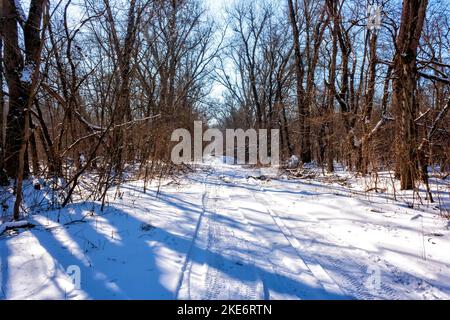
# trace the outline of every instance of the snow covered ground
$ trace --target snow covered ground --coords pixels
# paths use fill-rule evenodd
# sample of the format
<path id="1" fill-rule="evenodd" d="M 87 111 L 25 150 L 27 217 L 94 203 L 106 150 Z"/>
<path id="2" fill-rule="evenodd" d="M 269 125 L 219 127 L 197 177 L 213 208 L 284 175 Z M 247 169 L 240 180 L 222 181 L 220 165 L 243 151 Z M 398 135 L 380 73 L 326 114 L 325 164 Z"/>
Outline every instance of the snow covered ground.
<path id="1" fill-rule="evenodd" d="M 412 210 L 405 201 L 394 201 L 382 193 L 361 193 L 361 183 L 349 186 L 317 180 L 257 179 L 259 171 L 223 163 L 215 160 L 182 179 L 179 183 L 166 183 L 158 194 L 156 185 L 143 192 L 142 182 L 132 182 L 121 187 L 122 197 L 116 200 L 102 214 L 97 203 L 77 203 L 63 210 L 37 212 L 28 219 L 36 227 L 5 232 L 0 238 L 0 299 L 450 299 L 450 232 L 448 223 L 433 206 L 424 205 Z"/>

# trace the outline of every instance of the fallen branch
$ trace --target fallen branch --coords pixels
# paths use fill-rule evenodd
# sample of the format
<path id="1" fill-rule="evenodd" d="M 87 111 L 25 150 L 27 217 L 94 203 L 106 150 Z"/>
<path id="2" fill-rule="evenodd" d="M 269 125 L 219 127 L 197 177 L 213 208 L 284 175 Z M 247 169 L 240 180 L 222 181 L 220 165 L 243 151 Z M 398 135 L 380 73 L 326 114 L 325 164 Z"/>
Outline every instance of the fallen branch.
<path id="1" fill-rule="evenodd" d="M 314 171 L 306 169 L 286 169 L 286 174 L 287 172 L 288 179 L 313 179 L 317 177 L 317 175 Z"/>
<path id="2" fill-rule="evenodd" d="M 14 221 L 12 222 L 7 222 L 0 225 L 0 236 L 5 232 L 9 230 L 20 228 L 32 228 L 35 226 L 27 221 Z"/>
<path id="3" fill-rule="evenodd" d="M 365 190 L 366 193 L 374 191 L 377 193 L 384 193 L 388 190 L 385 188 L 371 187 L 373 188 L 369 188 Z"/>

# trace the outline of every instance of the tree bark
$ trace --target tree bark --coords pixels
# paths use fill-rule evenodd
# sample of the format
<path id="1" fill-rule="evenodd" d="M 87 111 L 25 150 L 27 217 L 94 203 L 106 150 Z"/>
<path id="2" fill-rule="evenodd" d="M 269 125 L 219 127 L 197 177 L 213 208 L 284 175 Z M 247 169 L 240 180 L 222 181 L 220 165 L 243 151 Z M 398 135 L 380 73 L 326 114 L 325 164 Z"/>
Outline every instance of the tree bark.
<path id="1" fill-rule="evenodd" d="M 24 107 L 26 103 L 26 93 L 20 79 L 24 66 L 24 62 L 19 45 L 18 25 L 17 20 L 18 15 L 13 1 L 3 0 L 3 37 L 5 45 L 4 52 L 4 59 L 5 73 L 8 86 L 9 97 L 8 102 L 9 109 L 8 112 L 6 126 L 5 149 L 5 159 L 4 163 L 6 172 L 10 178 L 17 178 L 18 174 L 18 168 L 20 149 L 22 145 L 23 141 L 25 121 L 24 116 Z"/>
<path id="2" fill-rule="evenodd" d="M 418 110 L 418 105 L 416 99 L 417 75 L 417 52 L 424 22 L 428 0 L 404 0 L 403 4 L 401 21 L 399 33 L 396 42 L 396 52 L 394 60 L 394 64 L 393 99 L 393 104 L 396 111 L 399 130 L 397 133 L 397 173 L 400 177 L 402 191 L 403 190 L 413 189 L 418 176 L 418 156 L 417 152 L 418 144 L 418 136 L 417 127 L 415 121 Z"/>
<path id="3" fill-rule="evenodd" d="M 111 8 L 108 0 L 104 0 L 107 11 L 107 19 L 112 31 L 112 45 L 116 53 L 119 72 L 119 81 L 115 108 L 113 117 L 115 125 L 131 121 L 130 90 L 131 68 L 131 58 L 134 51 L 137 32 L 137 27 L 139 20 L 139 15 L 136 16 L 136 0 L 130 1 L 127 17 L 127 27 L 123 45 L 121 45 L 118 34 L 115 27 L 115 22 Z M 121 127 L 116 127 L 113 133 L 113 160 L 116 173 L 120 176 L 122 173 L 124 160 L 128 160 L 132 158 L 132 152 L 124 146 L 127 140 L 126 135 L 126 130 Z M 123 156 L 126 151 L 127 157 Z"/>
<path id="4" fill-rule="evenodd" d="M 370 132 L 370 122 L 372 118 L 372 113 L 374 106 L 374 101 L 376 76 L 377 54 L 376 50 L 377 46 L 377 42 L 378 36 L 376 31 L 370 29 L 369 34 L 369 77 L 365 97 L 365 101 L 363 117 L 363 138 L 361 144 L 358 148 L 358 162 L 358 171 L 363 174 L 367 174 L 368 171 L 369 157 L 368 139 L 367 138 Z"/>
<path id="5" fill-rule="evenodd" d="M 0 185 L 4 186 L 8 184 L 8 178 L 6 173 L 4 169 L 4 122 L 5 106 L 5 102 L 3 88 L 4 84 L 3 75 L 3 39 L 0 33 Z M 1 21 L 0 23 L 0 29 L 2 28 Z M 0 11 L 0 17 L 2 17 L 2 13 Z"/>
<path id="6" fill-rule="evenodd" d="M 306 163 L 311 162 L 311 146 L 309 142 L 310 137 L 310 133 L 309 119 L 309 111 L 305 104 L 305 91 L 303 85 L 304 73 L 304 65 L 299 41 L 299 30 L 297 20 L 297 13 L 292 0 L 288 0 L 290 20 L 293 35 L 294 49 L 295 62 L 296 84 L 297 104 L 299 124 L 299 139 L 301 162 Z"/>
<path id="7" fill-rule="evenodd" d="M 333 26 L 331 30 L 332 36 L 332 52 L 328 80 L 327 109 L 327 115 L 325 121 L 323 130 L 326 136 L 327 172 L 334 172 L 334 152 L 332 135 L 333 135 L 334 104 L 336 95 L 336 68 L 337 62 L 339 26 L 337 2 L 332 0 L 327 0 L 327 5 L 329 13 L 333 20 Z"/>
<path id="8" fill-rule="evenodd" d="M 43 11 L 45 0 L 35 0 L 31 1 L 29 11 L 28 18 L 23 27 L 23 32 L 25 48 L 25 60 L 22 54 L 19 42 L 18 22 L 19 16 L 14 1 L 7 0 L 3 0 L 3 35 L 5 43 L 5 55 L 4 60 L 6 77 L 9 91 L 9 109 L 7 119 L 5 149 L 5 169 L 8 175 L 13 178 L 17 178 L 21 175 L 27 176 L 29 172 L 27 153 L 24 154 L 23 165 L 23 172 L 20 171 L 18 165 L 21 161 L 20 157 L 24 141 L 26 120 L 25 117 L 25 111 L 29 102 L 31 91 L 31 80 L 37 71 L 41 46 L 41 26 Z"/>

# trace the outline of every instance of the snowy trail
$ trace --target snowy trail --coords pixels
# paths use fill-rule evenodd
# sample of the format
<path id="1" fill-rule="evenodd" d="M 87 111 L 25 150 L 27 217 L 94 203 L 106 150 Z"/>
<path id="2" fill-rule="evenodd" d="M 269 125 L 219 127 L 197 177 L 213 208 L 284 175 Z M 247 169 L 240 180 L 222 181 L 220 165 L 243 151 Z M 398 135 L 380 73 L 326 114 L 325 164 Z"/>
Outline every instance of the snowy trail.
<path id="1" fill-rule="evenodd" d="M 254 197 L 265 206 L 267 211 L 276 224 L 280 231 L 286 238 L 290 244 L 295 250 L 299 258 L 304 264 L 307 268 L 317 279 L 323 287 L 327 292 L 333 293 L 344 296 L 344 292 L 339 286 L 329 275 L 324 269 L 314 258 L 310 259 L 307 259 L 302 255 L 303 247 L 296 237 L 292 234 L 290 230 L 275 212 L 264 198 L 258 195 Z"/>
<path id="2" fill-rule="evenodd" d="M 300 255 L 298 242 L 282 224 L 281 220 L 273 214 L 267 203 L 247 192 L 235 188 L 235 178 L 231 175 L 223 175 L 219 170 L 205 177 L 205 194 L 200 226 L 193 242 L 194 250 L 188 254 L 186 267 L 181 277 L 182 281 L 177 298 L 184 299 L 307 299 L 344 298 L 344 293 L 339 287 L 318 264 L 306 264 Z"/>
<path id="3" fill-rule="evenodd" d="M 316 181 L 262 180 L 253 178 L 261 174 L 260 170 L 225 164 L 213 158 L 212 163 L 206 164 L 176 183 L 168 183 L 160 188 L 156 185 L 143 192 L 140 181 L 122 186 L 123 198 L 115 200 L 107 212 L 101 214 L 96 203 L 74 204 L 66 210 L 36 214 L 29 219 L 37 228 L 9 232 L 0 237 L 0 299 L 239 299 L 243 300 L 268 299 L 450 299 L 450 233 L 447 222 L 433 214 L 408 208 L 376 197 L 368 200 L 341 187 Z M 75 288 L 67 268 L 80 267 L 81 288 Z M 85 223 L 71 223 L 82 219 Z"/>
<path id="4" fill-rule="evenodd" d="M 410 297 L 437 298 L 449 297 L 446 293 L 420 278 L 393 265 L 378 254 L 363 250 L 330 232 L 334 227 L 323 219 L 319 219 L 308 212 L 308 205 L 297 204 L 296 210 L 307 223 L 292 222 L 292 213 L 279 209 L 287 199 L 284 195 L 286 186 L 279 186 L 281 196 L 273 192 L 268 192 L 255 181 L 247 177 L 248 171 L 234 167 L 221 166 L 215 174 L 215 180 L 219 175 L 219 184 L 222 193 L 227 195 L 232 206 L 222 206 L 227 216 L 242 224 L 251 236 L 247 241 L 249 247 L 253 247 L 251 255 L 255 262 L 264 288 L 264 299 L 290 299 L 294 298 L 307 299 L 346 299 L 350 298 L 363 299 L 403 299 L 407 296 L 402 291 L 402 287 L 409 286 L 406 290 Z M 334 246 L 324 245 L 319 239 Z M 218 241 L 227 242 L 224 238 Z M 259 248 L 254 248 L 257 242 Z"/>
<path id="5" fill-rule="evenodd" d="M 304 222 L 299 222 L 292 219 L 292 213 L 285 209 L 281 210 L 276 207 L 286 201 L 286 197 L 276 195 L 272 192 L 266 191 L 264 187 L 260 187 L 260 192 L 255 192 L 256 196 L 262 203 L 266 204 L 283 233 L 292 240 L 292 244 L 317 277 L 324 280 L 327 284 L 332 283 L 330 289 L 337 289 L 350 297 L 358 299 L 405 299 L 405 293 L 410 294 L 415 300 L 419 297 L 439 299 L 448 298 L 448 294 L 433 286 L 425 280 L 411 272 L 403 270 L 407 263 L 398 267 L 390 263 L 388 258 L 383 257 L 377 250 L 361 250 L 358 242 L 364 242 L 365 238 L 357 239 L 342 239 L 340 232 L 333 232 L 336 226 L 327 222 L 333 219 L 322 219 L 310 214 L 310 210 L 301 210 L 302 207 L 308 208 L 308 204 L 297 204 L 297 209 L 300 213 Z M 381 240 L 390 241 L 386 238 L 374 240 L 369 238 L 372 246 Z M 373 275 L 380 277 L 376 280 Z M 411 238 L 418 243 L 418 239 Z M 369 225 L 374 222 L 367 221 Z M 382 226 L 377 227 L 382 230 Z"/>
<path id="6" fill-rule="evenodd" d="M 225 300 L 232 299 L 252 300 L 264 298 L 261 283 L 252 261 L 245 254 L 248 250 L 245 245 L 248 239 L 242 238 L 242 233 L 232 230 L 223 222 L 225 218 L 231 219 L 223 214 L 223 209 L 226 208 L 227 199 L 222 196 L 223 188 L 208 174 L 205 180 L 205 193 L 203 199 L 203 209 L 196 235 L 193 240 L 193 250 L 188 253 L 186 259 L 186 266 L 183 270 L 180 287 L 177 294 L 177 299 L 205 299 L 212 300 L 221 299 Z"/>
<path id="7" fill-rule="evenodd" d="M 254 252 L 254 255 L 258 256 L 258 262 L 262 269 L 270 270 L 264 281 L 268 298 L 277 299 L 292 299 L 296 298 L 305 299 L 322 299 L 326 297 L 331 297 L 338 298 L 342 292 L 338 289 L 329 290 L 305 262 L 296 250 L 295 246 L 292 245 L 290 237 L 285 234 L 271 215 L 268 208 L 249 193 L 245 197 L 246 201 L 240 202 L 242 195 L 232 195 L 233 202 L 240 203 L 239 211 L 243 216 L 247 224 L 251 227 L 255 242 L 264 244 L 264 248 L 258 252 Z M 248 199 L 254 199 L 251 203 L 250 208 L 248 205 Z"/>
<path id="8" fill-rule="evenodd" d="M 363 250 L 359 250 L 346 241 L 335 236 L 331 233 L 321 233 L 315 232 L 310 228 L 311 224 L 302 224 L 294 223 L 292 228 L 286 225 L 280 216 L 286 215 L 274 208 L 272 213 L 293 240 L 294 245 L 308 264 L 317 270 L 318 274 L 323 276 L 348 295 L 357 299 L 388 299 L 392 300 L 403 299 L 399 283 L 411 283 L 415 281 L 424 284 L 421 294 L 425 296 L 446 297 L 445 293 L 439 291 L 412 275 L 400 270 L 376 254 L 370 254 Z M 316 224 L 315 230 L 329 230 L 334 227 L 322 220 L 317 219 L 306 212 L 301 213 L 307 220 L 312 221 Z M 266 204 L 269 198 L 272 203 L 280 202 L 273 194 L 265 192 L 263 187 L 257 197 Z M 316 239 L 327 239 L 329 243 L 340 244 L 339 254 L 335 254 L 337 249 L 319 245 Z M 380 273 L 382 280 L 378 285 L 369 281 L 369 275 L 375 271 Z M 296 239 L 306 239 L 306 245 L 302 244 Z M 383 275 L 382 266 L 390 273 Z"/>
<path id="9" fill-rule="evenodd" d="M 314 233 L 303 227 L 299 233 L 297 229 L 298 238 L 294 233 L 289 226 L 285 224 L 276 209 L 269 209 L 270 206 L 260 193 L 257 197 L 263 203 L 267 205 L 270 213 L 282 232 L 289 240 L 292 245 L 297 251 L 298 255 L 303 259 L 313 273 L 321 282 L 326 289 L 343 295 L 347 294 L 350 297 L 354 297 L 360 299 L 373 299 L 377 298 L 366 286 L 368 267 L 372 262 L 365 257 L 359 256 L 359 259 L 355 259 L 344 250 L 338 255 L 332 257 L 328 256 L 325 262 L 321 254 L 321 250 L 314 247 L 315 239 L 321 238 L 320 235 Z M 397 294 L 384 284 L 382 284 L 385 298 L 394 299 L 400 299 Z M 338 283 L 333 276 L 333 270 L 346 270 L 337 276 Z M 315 221 L 321 225 L 321 229 L 325 230 L 331 228 L 320 221 Z M 263 194 L 273 201 L 273 195 Z M 348 272 L 348 264 L 352 265 L 352 272 Z M 343 242 L 337 239 L 334 239 L 335 243 Z M 334 267 L 329 272 L 325 269 L 330 269 L 330 265 Z M 313 221 L 315 217 L 307 217 Z M 306 239 L 303 244 L 301 240 L 301 238 Z M 362 258 L 365 262 L 361 263 Z M 305 212 L 304 215 L 309 216 Z"/>

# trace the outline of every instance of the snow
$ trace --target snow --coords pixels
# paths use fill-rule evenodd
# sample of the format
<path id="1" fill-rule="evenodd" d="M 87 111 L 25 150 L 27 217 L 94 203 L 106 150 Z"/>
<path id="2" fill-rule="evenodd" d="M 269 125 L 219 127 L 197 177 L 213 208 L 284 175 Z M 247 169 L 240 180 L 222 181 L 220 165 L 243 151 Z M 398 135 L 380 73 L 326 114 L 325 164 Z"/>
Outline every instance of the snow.
<path id="1" fill-rule="evenodd" d="M 0 239 L 0 298 L 9 299 L 391 299 L 450 299 L 450 232 L 447 220 L 443 219 L 432 203 L 409 207 L 410 194 L 397 194 L 401 200 L 394 201 L 385 193 L 364 193 L 366 180 L 354 178 L 342 171 L 340 178 L 348 177 L 347 187 L 328 177 L 304 180 L 270 179 L 255 179 L 262 171 L 230 164 L 230 159 L 212 158 L 175 184 L 165 181 L 158 194 L 158 185 L 152 185 L 143 193 L 143 181 L 129 182 L 122 186 L 123 196 L 115 201 L 111 190 L 110 205 L 104 213 L 99 210 L 101 204 L 89 202 L 75 203 L 64 209 L 51 211 L 36 211 L 27 220 L 36 226 L 31 229 L 21 229 L 12 234 L 5 233 Z M 67 270 L 80 270 L 80 288 Z"/>

